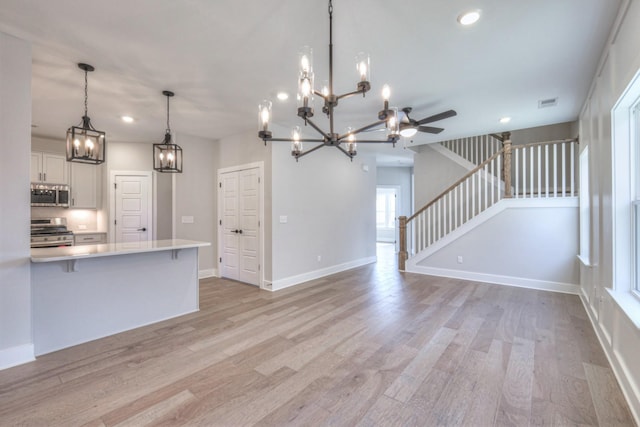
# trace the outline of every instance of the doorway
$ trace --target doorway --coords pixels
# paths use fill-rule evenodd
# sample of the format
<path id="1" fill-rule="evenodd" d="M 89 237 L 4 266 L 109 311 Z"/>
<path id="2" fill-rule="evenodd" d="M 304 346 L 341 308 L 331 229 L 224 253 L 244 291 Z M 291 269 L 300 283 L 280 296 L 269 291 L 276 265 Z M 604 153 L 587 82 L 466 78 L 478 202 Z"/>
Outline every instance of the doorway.
<path id="1" fill-rule="evenodd" d="M 131 172 L 111 171 L 110 178 L 110 220 L 109 224 L 110 242 L 115 243 L 132 243 L 153 240 L 152 189 L 150 172 Z"/>
<path id="2" fill-rule="evenodd" d="M 397 252 L 398 233 L 397 224 L 397 215 L 400 210 L 400 186 L 388 185 L 378 185 L 376 188 L 376 241 L 383 243 L 393 243 L 396 247 Z"/>
<path id="3" fill-rule="evenodd" d="M 219 169 L 218 174 L 218 237 L 219 269 L 221 277 L 227 278 L 262 287 L 263 282 L 263 275 L 262 271 L 264 234 L 263 229 L 263 166 L 261 162 L 229 168 Z"/>

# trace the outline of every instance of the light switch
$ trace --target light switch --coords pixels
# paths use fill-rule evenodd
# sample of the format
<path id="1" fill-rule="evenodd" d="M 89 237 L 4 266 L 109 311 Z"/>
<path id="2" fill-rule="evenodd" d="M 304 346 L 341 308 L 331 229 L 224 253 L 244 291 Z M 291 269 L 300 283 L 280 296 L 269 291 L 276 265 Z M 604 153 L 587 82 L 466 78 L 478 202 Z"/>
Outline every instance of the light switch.
<path id="1" fill-rule="evenodd" d="M 285 215 L 281 215 L 279 218 L 279 222 L 282 224 L 284 224 L 288 222 L 288 217 Z"/>
<path id="2" fill-rule="evenodd" d="M 194 217 L 192 216 L 182 216 L 181 218 L 181 222 L 184 224 L 190 224 L 194 223 Z"/>

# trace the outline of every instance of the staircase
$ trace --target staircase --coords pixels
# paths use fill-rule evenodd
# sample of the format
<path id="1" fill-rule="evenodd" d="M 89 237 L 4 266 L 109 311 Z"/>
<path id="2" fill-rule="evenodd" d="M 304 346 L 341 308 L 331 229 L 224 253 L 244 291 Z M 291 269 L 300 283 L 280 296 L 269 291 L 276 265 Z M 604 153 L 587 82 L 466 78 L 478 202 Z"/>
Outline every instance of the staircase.
<path id="1" fill-rule="evenodd" d="M 399 217 L 400 250 L 398 261 L 399 270 L 405 270 L 407 259 L 419 256 L 426 256 L 431 247 L 447 238 L 462 227 L 470 224 L 481 214 L 486 215 L 504 199 L 510 199 L 512 203 L 534 199 L 547 200 L 577 196 L 577 139 L 556 140 L 522 145 L 513 145 L 508 132 L 500 135 L 486 135 L 441 142 L 439 146 L 448 151 L 447 157 L 456 156 L 461 162 L 469 165 L 469 172 L 408 218 Z"/>

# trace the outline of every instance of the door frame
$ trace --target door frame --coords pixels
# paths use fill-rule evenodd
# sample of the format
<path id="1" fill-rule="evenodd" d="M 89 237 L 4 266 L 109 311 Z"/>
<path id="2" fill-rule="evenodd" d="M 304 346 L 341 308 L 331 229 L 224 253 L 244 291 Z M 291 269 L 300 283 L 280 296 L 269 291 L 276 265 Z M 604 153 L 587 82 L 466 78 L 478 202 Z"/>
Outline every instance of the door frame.
<path id="1" fill-rule="evenodd" d="M 258 247 L 260 252 L 258 256 L 259 264 L 258 285 L 259 289 L 265 289 L 264 272 L 265 248 L 264 229 L 265 231 L 264 210 L 264 161 L 250 163 L 217 169 L 217 217 L 216 222 L 217 238 L 218 244 L 216 261 L 219 277 L 221 277 L 222 270 L 220 261 L 223 248 L 221 218 L 222 220 L 222 193 L 220 190 L 221 179 L 223 174 L 233 172 L 237 172 L 250 169 L 258 169 L 259 185 L 259 205 L 258 212 L 259 230 L 258 234 L 259 242 Z"/>
<path id="2" fill-rule="evenodd" d="M 115 188 L 116 176 L 138 176 L 146 178 L 148 186 L 147 197 L 147 204 L 148 208 L 147 217 L 147 227 L 149 231 L 148 240 L 155 240 L 155 227 L 153 222 L 155 209 L 153 194 L 154 194 L 154 188 L 152 174 L 150 171 L 131 171 L 109 170 L 109 209 L 108 228 L 109 242 L 114 244 L 116 239 L 115 230 L 112 222 L 115 217 Z"/>

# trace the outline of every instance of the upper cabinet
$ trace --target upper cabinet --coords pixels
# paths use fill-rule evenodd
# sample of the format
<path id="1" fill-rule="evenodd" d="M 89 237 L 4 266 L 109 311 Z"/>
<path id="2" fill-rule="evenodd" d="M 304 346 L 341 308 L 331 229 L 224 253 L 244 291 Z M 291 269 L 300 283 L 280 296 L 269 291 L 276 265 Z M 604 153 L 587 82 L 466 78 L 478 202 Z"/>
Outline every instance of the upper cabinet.
<path id="1" fill-rule="evenodd" d="M 67 162 L 65 156 L 55 154 L 40 152 L 31 152 L 31 182 L 40 182 L 54 184 L 67 184 L 69 183 Z"/>
<path id="2" fill-rule="evenodd" d="M 96 209 L 98 206 L 100 182 L 100 173 L 102 166 L 98 166 L 90 164 L 79 163 L 71 162 L 71 186 L 70 184 L 71 193 L 70 208 Z"/>

